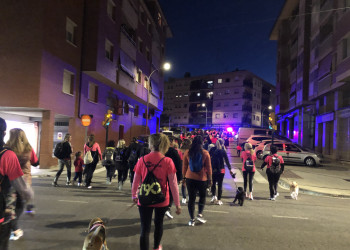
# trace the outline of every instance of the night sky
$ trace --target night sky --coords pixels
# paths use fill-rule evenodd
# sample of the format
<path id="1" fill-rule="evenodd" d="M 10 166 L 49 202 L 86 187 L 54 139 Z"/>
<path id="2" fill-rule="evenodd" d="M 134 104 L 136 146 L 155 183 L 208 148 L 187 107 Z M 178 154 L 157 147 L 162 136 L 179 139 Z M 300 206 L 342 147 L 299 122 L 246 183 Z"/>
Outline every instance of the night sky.
<path id="1" fill-rule="evenodd" d="M 166 73 L 166 78 L 171 77 L 183 77 L 185 72 L 190 72 L 192 76 L 211 74 L 233 71 L 237 68 L 251 71 L 258 76 L 275 85 L 276 73 L 276 50 L 277 46 L 276 41 L 269 41 L 269 35 L 285 1 L 283 0 L 159 0 L 168 23 L 173 33 L 173 38 L 167 39 L 166 50 L 166 60 L 171 62 L 172 66 L 172 70 Z"/>

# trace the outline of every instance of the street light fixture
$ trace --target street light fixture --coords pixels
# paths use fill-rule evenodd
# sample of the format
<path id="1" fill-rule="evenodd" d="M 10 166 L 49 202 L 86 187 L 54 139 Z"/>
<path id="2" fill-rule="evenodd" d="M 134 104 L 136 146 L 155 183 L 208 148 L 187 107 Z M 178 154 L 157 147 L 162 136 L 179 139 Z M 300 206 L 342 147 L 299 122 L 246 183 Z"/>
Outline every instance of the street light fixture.
<path id="1" fill-rule="evenodd" d="M 261 115 L 261 126 L 263 129 L 263 120 L 264 112 L 266 109 L 266 107 L 262 110 Z M 269 110 L 273 109 L 272 108 L 271 104 L 270 107 L 269 105 L 267 109 Z"/>
<path id="2" fill-rule="evenodd" d="M 154 69 L 150 74 L 149 76 L 145 76 L 145 80 L 148 82 L 147 87 L 147 97 L 146 114 L 146 124 L 145 129 L 146 131 L 145 133 L 147 136 L 148 132 L 148 126 L 149 108 L 150 94 L 151 88 L 151 84 L 150 79 L 151 81 L 151 76 L 157 71 L 160 69 Z M 165 62 L 162 66 L 162 69 L 165 71 L 167 71 L 171 69 L 171 64 L 169 62 Z"/>
<path id="3" fill-rule="evenodd" d="M 205 107 L 206 111 L 206 129 L 208 127 L 207 124 L 208 126 L 207 121 L 207 108 L 205 103 L 202 103 L 202 107 Z"/>

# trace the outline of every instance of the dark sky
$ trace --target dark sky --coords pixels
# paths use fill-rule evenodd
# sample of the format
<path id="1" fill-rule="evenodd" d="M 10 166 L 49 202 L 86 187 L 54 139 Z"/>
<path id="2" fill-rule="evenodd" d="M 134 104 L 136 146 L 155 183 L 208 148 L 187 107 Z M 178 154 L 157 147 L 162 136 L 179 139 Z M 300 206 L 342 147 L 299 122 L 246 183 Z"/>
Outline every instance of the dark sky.
<path id="1" fill-rule="evenodd" d="M 168 23 L 173 33 L 173 38 L 167 39 L 166 52 L 166 60 L 170 61 L 173 69 L 164 76 L 169 77 L 183 77 L 185 72 L 190 72 L 192 76 L 232 71 L 237 68 L 248 70 L 267 81 L 275 85 L 276 59 L 276 41 L 270 41 L 269 36 L 276 19 L 285 1 L 283 0 L 159 0 Z"/>

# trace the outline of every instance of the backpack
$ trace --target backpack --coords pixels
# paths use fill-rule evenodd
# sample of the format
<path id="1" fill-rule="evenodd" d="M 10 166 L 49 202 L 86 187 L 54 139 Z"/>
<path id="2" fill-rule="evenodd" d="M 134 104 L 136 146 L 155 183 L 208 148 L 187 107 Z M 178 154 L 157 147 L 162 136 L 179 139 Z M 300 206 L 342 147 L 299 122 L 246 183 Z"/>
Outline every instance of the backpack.
<path id="1" fill-rule="evenodd" d="M 56 145 L 54 152 L 54 156 L 59 159 L 63 159 L 64 156 L 63 147 L 64 142 L 60 142 L 57 144 Z"/>
<path id="2" fill-rule="evenodd" d="M 203 166 L 202 159 L 202 153 L 199 153 L 194 156 L 195 157 L 190 157 L 189 162 L 190 170 L 193 172 L 200 172 Z"/>
<path id="3" fill-rule="evenodd" d="M 215 148 L 212 148 L 210 151 L 211 160 L 212 170 L 213 173 L 220 173 L 221 171 L 221 167 L 223 164 L 223 157 L 220 150 Z"/>
<path id="4" fill-rule="evenodd" d="M 150 153 L 152 151 L 147 147 L 143 146 L 140 153 L 140 156 L 144 156 Z"/>
<path id="5" fill-rule="evenodd" d="M 272 155 L 272 163 L 270 167 L 270 170 L 271 172 L 277 174 L 275 173 L 280 173 L 281 169 L 280 160 L 278 157 L 279 156 Z"/>
<path id="6" fill-rule="evenodd" d="M 105 149 L 104 156 L 105 154 L 104 158 L 102 166 L 103 164 L 103 166 L 108 165 L 109 165 L 113 164 L 114 160 L 114 155 L 115 149 L 112 147 L 108 147 Z"/>
<path id="7" fill-rule="evenodd" d="M 144 157 L 142 157 L 144 163 L 146 167 L 148 172 L 144 180 L 141 185 L 138 195 L 138 199 L 141 205 L 144 206 L 153 205 L 161 203 L 165 201 L 165 196 L 161 190 L 161 186 L 158 180 L 154 174 L 153 173 L 154 170 L 158 167 L 160 163 L 165 157 L 164 157 L 155 165 L 151 171 L 148 169 L 152 166 L 151 165 L 146 163 L 144 159 Z"/>
<path id="8" fill-rule="evenodd" d="M 249 155 L 248 156 L 248 157 L 244 163 L 244 165 L 245 171 L 250 172 L 252 172 L 254 168 L 254 163 L 251 157 L 253 156 Z"/>
<path id="9" fill-rule="evenodd" d="M 136 163 L 138 159 L 137 154 L 137 153 L 136 149 L 132 149 L 128 158 L 128 161 L 129 165 L 134 166 Z"/>
<path id="10" fill-rule="evenodd" d="M 92 151 L 87 151 L 84 157 L 84 164 L 89 164 L 93 162 L 93 158 L 91 152 Z"/>

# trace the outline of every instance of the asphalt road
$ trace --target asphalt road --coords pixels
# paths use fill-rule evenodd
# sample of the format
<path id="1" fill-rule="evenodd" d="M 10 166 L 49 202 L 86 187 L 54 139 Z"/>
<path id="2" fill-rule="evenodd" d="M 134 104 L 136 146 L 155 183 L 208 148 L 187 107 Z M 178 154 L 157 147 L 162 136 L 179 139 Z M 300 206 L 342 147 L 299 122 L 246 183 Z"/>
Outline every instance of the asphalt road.
<path id="1" fill-rule="evenodd" d="M 225 178 L 223 199 L 224 205 L 220 206 L 211 204 L 208 196 L 204 215 L 208 222 L 194 227 L 186 226 L 189 219 L 187 206 L 183 206 L 182 214 L 171 220 L 165 218 L 163 239 L 162 240 L 163 249 L 189 249 L 193 250 L 206 249 L 349 249 L 350 239 L 349 200 L 335 198 L 301 195 L 297 201 L 291 199 L 287 190 L 280 189 L 280 195 L 276 201 L 268 201 L 268 185 L 263 174 L 260 170 L 256 175 L 254 181 L 254 201 L 246 200 L 243 207 L 231 205 L 235 189 L 234 181 L 229 175 Z M 51 187 L 54 171 L 51 176 L 43 176 L 33 179 L 33 185 L 36 195 L 37 214 L 33 217 L 22 215 L 20 225 L 24 232 L 24 236 L 17 241 L 11 242 L 10 249 L 17 250 L 38 250 L 43 249 L 58 250 L 81 249 L 85 238 L 88 224 L 93 217 L 100 217 L 107 223 L 107 242 L 110 250 L 125 249 L 139 249 L 139 233 L 140 229 L 139 216 L 137 207 L 131 207 L 130 183 L 126 183 L 124 191 L 116 191 L 116 181 L 110 185 L 105 184 L 105 171 L 100 169 L 93 179 L 93 189 L 88 189 L 81 187 L 69 186 Z M 242 165 L 237 157 L 231 159 L 232 165 L 238 168 Z M 240 170 L 236 168 L 238 185 L 242 187 Z M 63 173 L 59 181 L 63 185 L 65 178 Z M 150 242 L 152 245 L 153 239 L 151 234 Z"/>

